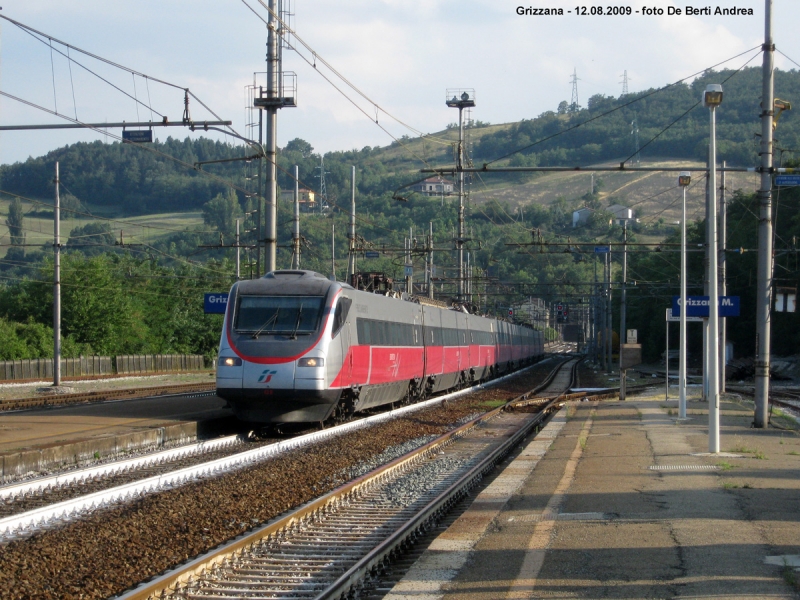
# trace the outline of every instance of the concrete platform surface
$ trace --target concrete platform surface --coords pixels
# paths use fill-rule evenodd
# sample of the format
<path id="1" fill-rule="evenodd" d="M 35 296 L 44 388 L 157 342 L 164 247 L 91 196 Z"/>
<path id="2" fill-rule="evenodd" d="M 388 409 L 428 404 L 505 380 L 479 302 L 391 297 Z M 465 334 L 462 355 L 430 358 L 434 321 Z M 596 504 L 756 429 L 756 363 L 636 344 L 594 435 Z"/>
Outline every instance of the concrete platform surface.
<path id="1" fill-rule="evenodd" d="M 469 509 L 433 543 L 387 596 L 387 600 L 433 599 L 484 600 L 536 598 L 799 598 L 800 567 L 800 437 L 795 420 L 774 419 L 768 431 L 751 429 L 753 408 L 740 400 L 722 403 L 721 440 L 723 455 L 708 455 L 708 425 L 705 403 L 691 402 L 689 421 L 677 422 L 676 401 L 634 400 L 622 403 L 581 403 L 565 406 L 539 435 L 506 462 L 505 468 L 476 496 Z"/>
<path id="2" fill-rule="evenodd" d="M 224 400 L 214 395 L 188 394 L 126 399 L 4 412 L 0 414 L 0 484 L 28 475 L 76 465 L 126 452 L 158 448 L 173 443 L 186 442 L 234 429 L 235 421 Z M 102 382 L 91 382 L 96 387 L 102 386 Z"/>

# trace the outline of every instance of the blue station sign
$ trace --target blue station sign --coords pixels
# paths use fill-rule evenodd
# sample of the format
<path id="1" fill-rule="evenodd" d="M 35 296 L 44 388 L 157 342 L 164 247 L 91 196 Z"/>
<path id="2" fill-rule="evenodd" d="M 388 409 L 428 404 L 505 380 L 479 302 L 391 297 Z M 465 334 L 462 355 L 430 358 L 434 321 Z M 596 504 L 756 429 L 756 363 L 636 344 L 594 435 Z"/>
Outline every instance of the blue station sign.
<path id="1" fill-rule="evenodd" d="M 123 140 L 135 143 L 151 143 L 153 140 L 152 130 L 149 129 L 145 130 L 123 130 L 122 134 Z"/>
<path id="2" fill-rule="evenodd" d="M 775 185 L 779 187 L 785 187 L 800 186 L 800 175 L 776 175 L 775 178 Z"/>
<path id="3" fill-rule="evenodd" d="M 365 258 L 371 259 L 374 258 L 379 258 L 380 256 L 380 252 L 376 251 L 366 251 L 365 254 Z"/>
<path id="4" fill-rule="evenodd" d="M 709 296 L 687 296 L 687 317 L 709 317 Z M 740 297 L 736 296 L 718 296 L 718 309 L 720 317 L 737 317 L 740 313 Z M 680 296 L 673 296 L 672 309 L 672 313 L 673 317 L 680 317 Z"/>
<path id="5" fill-rule="evenodd" d="M 204 293 L 204 312 L 207 314 L 224 314 L 226 310 L 229 293 Z"/>
<path id="6" fill-rule="evenodd" d="M 594 249 L 594 253 L 599 254 L 609 253 L 610 251 L 610 247 L 608 246 L 595 246 Z"/>

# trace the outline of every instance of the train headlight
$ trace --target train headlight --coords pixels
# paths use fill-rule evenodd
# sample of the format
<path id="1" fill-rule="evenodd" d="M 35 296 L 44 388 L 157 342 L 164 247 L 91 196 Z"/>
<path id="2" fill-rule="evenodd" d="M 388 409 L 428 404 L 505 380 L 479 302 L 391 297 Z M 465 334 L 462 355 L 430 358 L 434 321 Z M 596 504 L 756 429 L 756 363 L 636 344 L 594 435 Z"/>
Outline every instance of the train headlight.
<path id="1" fill-rule="evenodd" d="M 305 357 L 307 358 L 302 358 L 297 361 L 297 367 L 320 367 L 324 366 L 324 358 L 319 358 Z"/>
<path id="2" fill-rule="evenodd" d="M 237 357 L 228 357 L 220 359 L 220 366 L 242 366 L 242 359 Z"/>

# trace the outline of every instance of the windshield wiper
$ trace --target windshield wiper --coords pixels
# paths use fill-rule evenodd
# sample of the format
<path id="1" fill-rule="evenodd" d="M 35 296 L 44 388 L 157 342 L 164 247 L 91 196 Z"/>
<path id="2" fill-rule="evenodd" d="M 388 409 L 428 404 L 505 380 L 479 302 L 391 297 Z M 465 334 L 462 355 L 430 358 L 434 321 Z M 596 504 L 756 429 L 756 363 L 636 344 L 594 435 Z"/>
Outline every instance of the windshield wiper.
<path id="1" fill-rule="evenodd" d="M 278 308 L 273 316 L 268 319 L 257 331 L 253 333 L 252 338 L 254 339 L 258 339 L 259 334 L 263 332 L 267 327 L 276 322 L 281 308 Z"/>
<path id="2" fill-rule="evenodd" d="M 297 331 L 299 328 L 301 321 L 302 313 L 303 309 L 303 305 L 301 302 L 299 309 L 297 318 L 295 326 L 289 338 L 289 339 L 293 340 L 297 339 Z"/>

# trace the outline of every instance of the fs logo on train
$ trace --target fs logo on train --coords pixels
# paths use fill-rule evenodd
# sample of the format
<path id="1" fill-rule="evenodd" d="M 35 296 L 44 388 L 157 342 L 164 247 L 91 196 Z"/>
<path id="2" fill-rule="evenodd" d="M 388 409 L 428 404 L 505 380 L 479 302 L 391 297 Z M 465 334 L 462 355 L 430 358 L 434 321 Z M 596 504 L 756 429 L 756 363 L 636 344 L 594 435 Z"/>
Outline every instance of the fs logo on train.
<path id="1" fill-rule="evenodd" d="M 277 371 L 273 370 L 264 370 L 258 380 L 258 382 L 269 383 L 271 379 L 274 374 L 277 374 Z"/>

